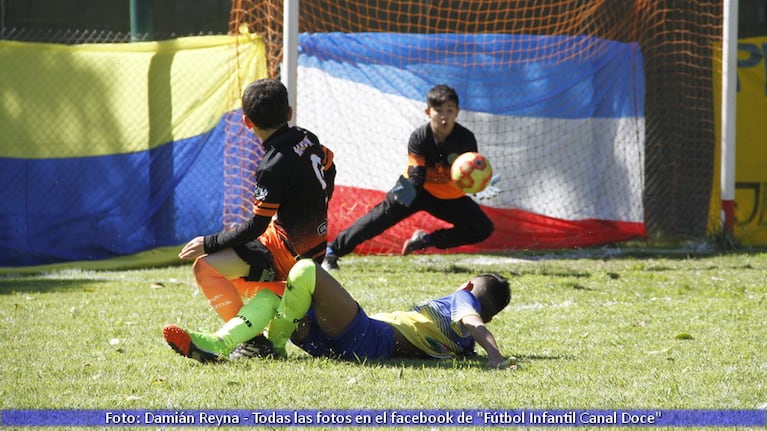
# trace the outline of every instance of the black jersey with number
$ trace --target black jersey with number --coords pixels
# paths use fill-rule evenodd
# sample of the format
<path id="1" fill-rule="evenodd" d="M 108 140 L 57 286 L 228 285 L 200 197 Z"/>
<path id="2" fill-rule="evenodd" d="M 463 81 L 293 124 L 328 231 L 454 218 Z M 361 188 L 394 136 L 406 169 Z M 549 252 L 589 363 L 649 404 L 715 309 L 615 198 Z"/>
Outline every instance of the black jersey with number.
<path id="1" fill-rule="evenodd" d="M 273 133 L 263 144 L 265 153 L 255 172 L 254 213 L 252 219 L 231 231 L 208 236 L 205 240 L 205 250 L 209 253 L 225 248 L 240 246 L 257 239 L 265 230 L 269 222 L 273 219 L 276 227 L 296 255 L 312 255 L 314 250 L 324 250 L 327 237 L 327 207 L 333 192 L 336 172 L 332 152 L 319 143 L 319 139 L 311 132 L 299 127 L 286 126 Z"/>

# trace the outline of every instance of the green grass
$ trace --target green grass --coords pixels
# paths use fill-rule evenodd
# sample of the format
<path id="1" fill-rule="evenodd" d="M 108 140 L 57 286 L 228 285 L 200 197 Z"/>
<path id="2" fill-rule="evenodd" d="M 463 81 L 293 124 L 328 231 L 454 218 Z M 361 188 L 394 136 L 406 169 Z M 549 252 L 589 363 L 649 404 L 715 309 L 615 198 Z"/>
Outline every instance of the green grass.
<path id="1" fill-rule="evenodd" d="M 250 360 L 205 366 L 177 355 L 164 342 L 160 330 L 168 322 L 196 329 L 216 329 L 220 322 L 196 288 L 189 265 L 120 271 L 60 270 L 38 275 L 5 275 L 0 278 L 0 409 L 54 408 L 91 409 L 408 409 L 545 409 L 755 409 L 767 406 L 767 253 L 736 253 L 706 256 L 644 254 L 640 256 L 596 252 L 592 254 L 510 255 L 419 255 L 406 258 L 346 256 L 335 274 L 369 313 L 409 308 L 415 301 L 448 293 L 476 272 L 497 271 L 511 279 L 512 304 L 489 325 L 504 353 L 521 359 L 518 370 L 486 371 L 481 359 L 432 361 L 408 360 L 371 361 L 361 364 L 311 358 L 290 345 L 288 361 Z"/>

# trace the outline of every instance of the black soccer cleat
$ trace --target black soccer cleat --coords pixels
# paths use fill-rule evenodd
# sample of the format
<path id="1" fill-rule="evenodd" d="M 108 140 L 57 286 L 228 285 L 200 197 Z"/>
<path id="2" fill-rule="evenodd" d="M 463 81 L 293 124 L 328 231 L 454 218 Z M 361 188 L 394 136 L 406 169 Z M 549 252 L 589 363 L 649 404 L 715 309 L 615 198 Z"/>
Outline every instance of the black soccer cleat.
<path id="1" fill-rule="evenodd" d="M 259 335 L 239 345 L 230 354 L 228 359 L 233 360 L 252 358 L 274 358 L 278 356 L 273 346 L 272 342 L 263 335 Z"/>
<path id="2" fill-rule="evenodd" d="M 333 270 L 339 270 L 338 261 L 338 256 L 329 252 L 325 256 L 321 265 L 322 268 L 329 272 Z"/>
<path id="3" fill-rule="evenodd" d="M 414 251 L 424 249 L 429 246 L 427 239 L 426 240 L 427 235 L 425 231 L 421 230 L 416 230 L 413 234 L 410 239 L 406 241 L 403 245 L 401 253 L 404 257 L 410 254 Z"/>

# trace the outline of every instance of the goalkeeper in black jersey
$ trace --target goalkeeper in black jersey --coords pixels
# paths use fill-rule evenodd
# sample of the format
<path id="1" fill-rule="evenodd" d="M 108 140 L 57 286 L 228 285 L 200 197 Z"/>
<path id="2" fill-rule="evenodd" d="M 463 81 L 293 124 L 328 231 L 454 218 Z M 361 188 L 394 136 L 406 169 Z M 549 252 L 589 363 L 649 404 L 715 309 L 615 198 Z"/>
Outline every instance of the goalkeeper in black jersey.
<path id="1" fill-rule="evenodd" d="M 332 152 L 321 144 L 314 134 L 302 128 L 287 125 L 292 116 L 286 87 L 278 80 L 262 79 L 251 84 L 244 90 L 242 98 L 243 122 L 261 141 L 265 152 L 255 172 L 254 209 L 252 218 L 234 229 L 195 238 L 185 245 L 179 255 L 182 260 L 194 260 L 193 270 L 197 284 L 213 308 L 228 325 L 234 327 L 241 324 L 263 328 L 270 322 L 285 287 L 284 279 L 298 258 L 310 258 L 321 262 L 325 252 L 327 237 L 327 207 L 333 192 L 336 171 Z M 194 355 L 189 350 L 189 332 L 171 324 L 164 331 L 165 338 L 174 349 L 187 356 Z M 243 297 L 251 300 L 244 306 Z M 235 355 L 244 351 L 235 349 Z M 249 347 L 243 344 L 246 354 Z"/>
<path id="2" fill-rule="evenodd" d="M 459 111 L 459 98 L 454 89 L 446 85 L 437 85 L 428 91 L 426 113 L 430 121 L 412 132 L 408 144 L 408 168 L 394 188 L 387 193 L 385 199 L 341 233 L 329 244 L 322 266 L 327 270 L 338 269 L 337 259 L 354 251 L 357 245 L 380 234 L 402 220 L 419 211 L 424 211 L 453 225 L 449 228 L 436 230 L 429 233 L 419 229 L 403 244 L 401 253 L 406 256 L 416 250 L 432 247 L 444 249 L 480 242 L 488 238 L 494 231 L 493 223 L 476 202 L 455 186 L 450 177 L 451 163 L 461 154 L 467 152 L 477 152 L 477 142 L 473 133 L 456 121 Z"/>

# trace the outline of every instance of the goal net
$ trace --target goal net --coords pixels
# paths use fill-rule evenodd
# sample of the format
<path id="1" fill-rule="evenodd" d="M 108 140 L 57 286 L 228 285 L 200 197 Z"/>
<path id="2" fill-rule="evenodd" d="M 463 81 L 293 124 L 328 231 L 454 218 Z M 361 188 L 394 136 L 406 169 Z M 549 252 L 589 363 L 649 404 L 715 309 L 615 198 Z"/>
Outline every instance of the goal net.
<path id="1" fill-rule="evenodd" d="M 338 170 L 336 194 L 330 204 L 330 239 L 378 203 L 407 165 L 407 140 L 413 129 L 427 122 L 425 94 L 435 84 L 447 84 L 458 90 L 461 111 L 458 121 L 476 133 L 480 151 L 492 161 L 501 194 L 480 203 L 496 225 L 496 232 L 485 242 L 450 251 L 461 252 L 580 247 L 662 236 L 703 237 L 706 233 L 715 146 L 712 93 L 713 51 L 721 40 L 722 3 L 716 0 L 687 2 L 652 0 L 628 2 L 572 0 L 530 1 L 320 1 L 300 2 L 296 124 L 315 132 L 323 143 L 334 151 Z M 230 29 L 237 32 L 243 24 L 266 40 L 270 75 L 279 78 L 282 55 L 282 0 L 233 0 Z M 226 176 L 231 179 L 225 204 L 225 221 L 232 223 L 249 216 L 248 176 L 259 159 L 259 148 L 256 142 L 243 142 L 244 132 L 233 125 L 227 141 Z M 395 253 L 415 229 L 435 230 L 446 224 L 421 212 L 358 247 L 357 253 Z"/>

